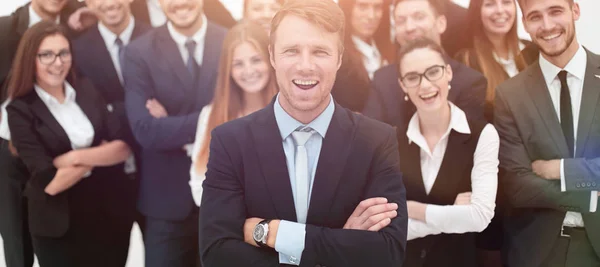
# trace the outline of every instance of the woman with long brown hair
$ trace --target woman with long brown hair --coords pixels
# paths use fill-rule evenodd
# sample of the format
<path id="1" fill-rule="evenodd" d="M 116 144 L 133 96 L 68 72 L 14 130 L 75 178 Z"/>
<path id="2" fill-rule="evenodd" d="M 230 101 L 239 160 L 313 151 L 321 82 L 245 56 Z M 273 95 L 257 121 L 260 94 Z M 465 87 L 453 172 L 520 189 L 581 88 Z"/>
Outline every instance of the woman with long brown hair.
<path id="1" fill-rule="evenodd" d="M 344 52 L 341 66 L 337 74 L 336 81 L 332 90 L 332 95 L 337 102 L 344 107 L 354 111 L 362 112 L 369 94 L 374 73 L 380 68 L 393 62 L 395 49 L 391 41 L 390 32 L 390 0 L 339 0 L 339 5 L 346 18 L 344 42 Z"/>
<path id="2" fill-rule="evenodd" d="M 64 28 L 53 23 L 44 21 L 33 26 L 26 31 L 18 47 L 8 86 L 8 95 L 11 101 L 7 108 L 8 120 L 12 142 L 18 154 L 30 173 L 24 193 L 27 198 L 30 230 L 34 249 L 41 267 L 124 266 L 127 258 L 130 231 L 132 226 L 134 212 L 120 208 L 128 205 L 126 201 L 128 192 L 121 185 L 127 178 L 122 171 L 124 162 L 131 153 L 128 145 L 122 141 L 123 135 L 118 121 L 112 116 L 102 98 L 89 81 L 74 76 L 70 44 Z"/>
<path id="3" fill-rule="evenodd" d="M 274 73 L 270 65 L 268 49 L 269 39 L 263 28 L 257 24 L 249 21 L 244 21 L 233 27 L 226 36 L 223 45 L 214 97 L 212 102 L 201 110 L 192 152 L 192 164 L 190 172 L 190 184 L 195 202 L 199 207 L 202 194 L 202 183 L 204 179 L 207 166 L 211 131 L 216 127 L 231 120 L 247 115 L 265 107 L 276 93 L 277 89 Z"/>
<path id="4" fill-rule="evenodd" d="M 520 52 L 530 43 L 519 39 L 517 33 L 517 9 L 515 0 L 471 0 L 468 10 L 468 16 L 469 26 L 467 37 L 469 40 L 470 48 L 459 51 L 455 57 L 468 66 L 481 72 L 486 77 L 488 82 L 487 87 L 485 117 L 491 122 L 493 111 L 493 102 L 495 94 L 495 88 L 501 83 L 509 78 L 514 76 L 527 67 L 527 63 Z"/>

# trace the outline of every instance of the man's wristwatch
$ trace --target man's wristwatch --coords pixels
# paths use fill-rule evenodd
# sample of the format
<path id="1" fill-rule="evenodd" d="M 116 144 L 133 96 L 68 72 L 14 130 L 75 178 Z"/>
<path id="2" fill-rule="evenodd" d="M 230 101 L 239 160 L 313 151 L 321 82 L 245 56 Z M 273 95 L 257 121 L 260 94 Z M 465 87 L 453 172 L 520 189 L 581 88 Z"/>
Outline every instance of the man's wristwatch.
<path id="1" fill-rule="evenodd" d="M 272 220 L 263 220 L 255 226 L 253 233 L 253 238 L 256 243 L 261 247 L 264 248 L 268 248 L 267 242 L 267 238 L 269 230 L 269 222 Z"/>

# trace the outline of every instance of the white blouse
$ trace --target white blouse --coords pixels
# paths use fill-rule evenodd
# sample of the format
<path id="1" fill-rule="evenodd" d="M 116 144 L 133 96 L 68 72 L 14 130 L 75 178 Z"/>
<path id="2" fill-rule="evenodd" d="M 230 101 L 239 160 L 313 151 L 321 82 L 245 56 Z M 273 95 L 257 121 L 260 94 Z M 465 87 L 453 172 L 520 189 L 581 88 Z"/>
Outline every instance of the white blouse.
<path id="1" fill-rule="evenodd" d="M 53 96 L 48 93 L 37 85 L 34 86 L 36 93 L 48 108 L 51 113 L 65 131 L 71 143 L 72 149 L 87 148 L 91 146 L 95 134 L 93 126 L 86 115 L 79 106 L 76 101 L 76 92 L 68 82 L 65 82 L 65 98 L 62 104 Z"/>
<path id="2" fill-rule="evenodd" d="M 426 222 L 413 219 L 409 219 L 408 226 L 408 240 L 444 233 L 482 232 L 488 225 L 494 214 L 498 180 L 497 176 L 498 170 L 499 136 L 493 125 L 487 124 L 481 132 L 474 154 L 473 168 L 471 174 L 471 184 L 472 192 L 470 205 L 439 205 L 427 204 L 426 213 Z M 445 133 L 431 152 L 425 138 L 421 133 L 418 116 L 416 112 L 409 123 L 407 134 L 409 142 L 413 142 L 420 147 L 420 160 L 423 180 L 427 194 L 432 189 L 441 166 L 448 142 L 449 134 L 452 129 L 460 133 L 469 134 L 471 133 L 465 113 L 450 102 L 451 112 L 451 118 L 449 126 Z"/>
<path id="3" fill-rule="evenodd" d="M 206 105 L 201 111 L 199 117 L 196 134 L 195 141 L 192 148 L 190 156 L 192 160 L 190 171 L 190 179 L 189 184 L 191 188 L 193 199 L 197 206 L 200 206 L 203 191 L 202 186 L 203 182 L 206 178 L 205 173 L 197 173 L 197 169 L 196 166 L 198 158 L 198 154 L 200 150 L 203 146 L 206 141 L 206 136 L 205 134 L 208 123 L 208 119 L 212 110 L 212 105 Z"/>

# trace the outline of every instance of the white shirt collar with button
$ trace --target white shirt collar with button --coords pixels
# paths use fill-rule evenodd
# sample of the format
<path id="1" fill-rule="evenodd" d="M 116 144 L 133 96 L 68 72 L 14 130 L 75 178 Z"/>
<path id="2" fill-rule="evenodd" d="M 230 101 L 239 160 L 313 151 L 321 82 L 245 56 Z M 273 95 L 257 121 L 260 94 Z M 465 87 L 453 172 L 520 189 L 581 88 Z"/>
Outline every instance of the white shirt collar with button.
<path id="1" fill-rule="evenodd" d="M 571 60 L 567 64 L 564 69 L 569 74 L 575 76 L 577 79 L 582 80 L 584 79 L 587 65 L 587 55 L 584 48 L 580 45 L 577 51 Z M 547 85 L 551 84 L 557 77 L 558 74 L 562 69 L 558 67 L 551 63 L 541 55 L 539 57 L 539 62 L 541 70 Z"/>
<path id="2" fill-rule="evenodd" d="M 442 140 L 445 140 L 446 143 L 451 130 L 453 129 L 460 133 L 467 134 L 471 133 L 470 129 L 465 113 L 457 107 L 452 103 L 448 101 L 450 108 L 450 114 L 451 116 L 449 125 L 446 131 L 436 146 L 436 147 L 443 143 Z M 409 144 L 413 142 L 418 145 L 421 149 L 431 157 L 435 156 L 431 152 L 425 138 L 421 133 L 419 120 L 417 112 L 412 117 L 409 123 L 406 135 L 408 136 Z M 445 147 L 443 150 L 445 151 Z"/>
<path id="3" fill-rule="evenodd" d="M 58 105 L 65 104 L 73 102 L 75 102 L 76 98 L 76 93 L 74 89 L 69 83 L 65 81 L 64 87 L 65 91 L 65 98 L 62 104 L 55 97 L 51 95 L 36 84 L 35 83 L 34 88 L 37 94 L 44 103 L 48 106 Z"/>
<path id="4" fill-rule="evenodd" d="M 205 15 L 203 13 L 202 18 L 202 26 L 194 35 L 189 38 L 178 32 L 175 29 L 171 22 L 167 22 L 167 27 L 170 35 L 177 45 L 182 57 L 184 64 L 188 62 L 188 53 L 187 49 L 185 45 L 188 40 L 191 39 L 196 42 L 196 49 L 194 57 L 198 65 L 201 66 L 203 61 L 203 56 L 205 40 L 208 26 L 208 21 Z"/>
<path id="5" fill-rule="evenodd" d="M 375 43 L 368 44 L 358 37 L 352 35 L 352 40 L 358 50 L 363 56 L 363 63 L 369 75 L 370 79 L 373 79 L 374 72 L 381 68 L 384 63 L 382 59 L 381 55 Z"/>
<path id="6" fill-rule="evenodd" d="M 28 10 L 29 10 L 29 22 L 28 27 L 30 27 L 43 20 L 34 10 L 30 3 Z M 55 19 L 56 24 L 59 24 L 60 22 L 60 16 L 57 16 L 56 21 Z"/>

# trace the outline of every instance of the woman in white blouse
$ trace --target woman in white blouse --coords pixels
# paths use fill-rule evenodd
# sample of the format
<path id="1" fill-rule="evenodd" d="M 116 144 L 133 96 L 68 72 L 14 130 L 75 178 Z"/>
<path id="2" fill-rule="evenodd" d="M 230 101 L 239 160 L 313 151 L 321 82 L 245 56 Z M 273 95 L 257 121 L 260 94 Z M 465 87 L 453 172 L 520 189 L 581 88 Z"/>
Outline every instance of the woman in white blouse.
<path id="1" fill-rule="evenodd" d="M 408 96 L 405 100 L 413 102 L 417 110 L 405 129 L 399 129 L 400 166 L 407 191 L 408 227 L 405 267 L 419 266 L 430 267 L 436 266 L 463 267 L 476 266 L 475 232 L 481 232 L 487 227 L 494 214 L 497 182 L 499 138 L 495 128 L 484 121 L 471 120 L 456 106 L 447 100 L 448 93 L 451 89 L 449 83 L 452 78 L 452 70 L 445 60 L 442 48 L 429 39 L 419 39 L 402 47 L 398 54 L 400 85 Z"/>
<path id="2" fill-rule="evenodd" d="M 134 212 L 122 208 L 128 206 L 127 177 L 123 171 L 123 163 L 131 154 L 129 146 L 122 140 L 124 136 L 119 121 L 109 111 L 101 96 L 88 80 L 75 77 L 72 66 L 71 46 L 64 29 L 52 22 L 43 21 L 33 26 L 26 31 L 19 45 L 13 66 L 8 88 L 11 101 L 7 108 L 8 120 L 12 143 L 30 173 L 24 193 L 28 201 L 29 227 L 32 237 L 34 250 L 41 267 L 124 266 L 126 262 L 130 235 Z"/>
<path id="3" fill-rule="evenodd" d="M 227 34 L 222 49 L 214 98 L 212 102 L 201 110 L 197 127 L 196 136 L 191 155 L 192 161 L 190 172 L 190 185 L 195 203 L 200 207 L 202 192 L 202 184 L 204 180 L 207 166 L 211 131 L 216 127 L 228 121 L 247 115 L 265 107 L 277 91 L 274 74 L 269 62 L 268 46 L 269 40 L 267 35 L 260 25 L 247 21 L 234 26 Z"/>

